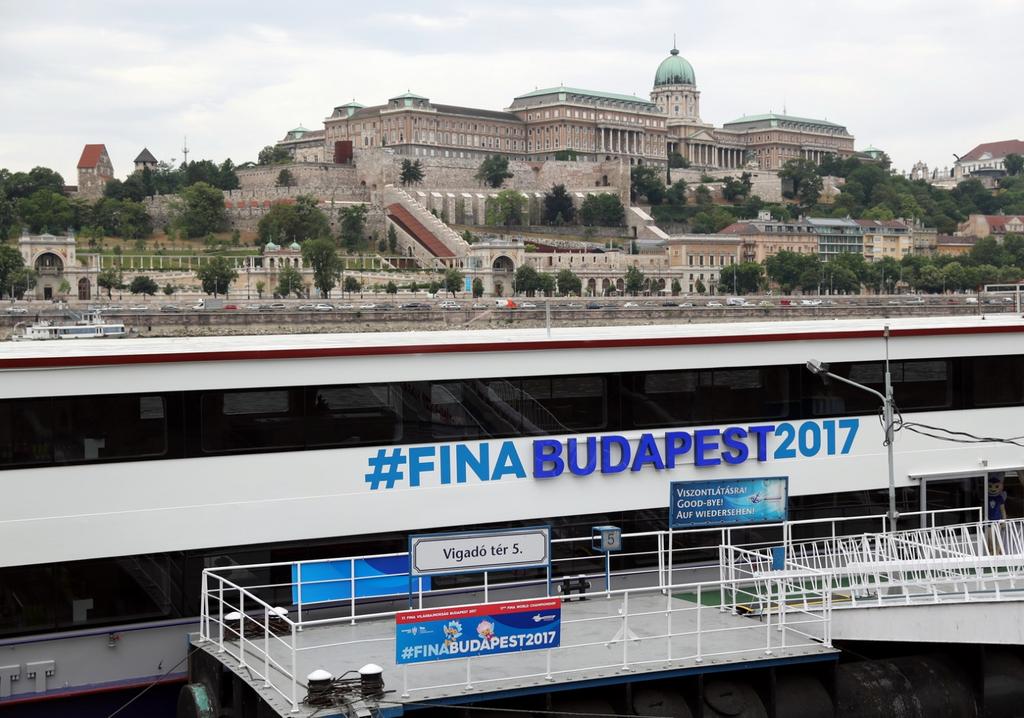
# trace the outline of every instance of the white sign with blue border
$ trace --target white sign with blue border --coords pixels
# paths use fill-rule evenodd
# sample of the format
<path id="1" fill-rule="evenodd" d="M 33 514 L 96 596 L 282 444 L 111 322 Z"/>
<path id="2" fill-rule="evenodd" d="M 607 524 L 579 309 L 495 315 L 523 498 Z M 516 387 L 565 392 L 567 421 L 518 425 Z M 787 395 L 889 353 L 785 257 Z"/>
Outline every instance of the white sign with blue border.
<path id="1" fill-rule="evenodd" d="M 670 482 L 669 526 L 674 529 L 712 527 L 781 522 L 787 519 L 788 487 L 788 477 L 764 477 L 757 478 Z"/>

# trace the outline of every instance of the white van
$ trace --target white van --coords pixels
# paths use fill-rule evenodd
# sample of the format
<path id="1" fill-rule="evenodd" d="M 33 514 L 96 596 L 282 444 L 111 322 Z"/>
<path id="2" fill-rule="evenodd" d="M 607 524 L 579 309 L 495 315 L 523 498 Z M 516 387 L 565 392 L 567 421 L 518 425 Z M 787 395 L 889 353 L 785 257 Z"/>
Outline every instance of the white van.
<path id="1" fill-rule="evenodd" d="M 730 297 L 726 299 L 726 306 L 744 306 L 746 303 L 746 299 L 739 297 Z"/>

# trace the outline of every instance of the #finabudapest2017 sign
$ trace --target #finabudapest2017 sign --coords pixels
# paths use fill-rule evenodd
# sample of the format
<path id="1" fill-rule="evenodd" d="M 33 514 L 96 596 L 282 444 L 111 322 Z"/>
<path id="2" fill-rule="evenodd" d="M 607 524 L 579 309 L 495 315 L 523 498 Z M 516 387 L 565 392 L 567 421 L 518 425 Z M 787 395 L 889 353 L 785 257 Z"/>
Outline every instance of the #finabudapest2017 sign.
<path id="1" fill-rule="evenodd" d="M 768 477 L 764 478 L 670 482 L 670 510 L 669 523 L 671 528 L 693 528 L 781 522 L 787 519 L 788 477 Z"/>
<path id="2" fill-rule="evenodd" d="M 405 611 L 396 614 L 396 664 L 406 664 L 554 648 L 560 645 L 560 617 L 561 601 L 558 597 L 507 602 Z"/>

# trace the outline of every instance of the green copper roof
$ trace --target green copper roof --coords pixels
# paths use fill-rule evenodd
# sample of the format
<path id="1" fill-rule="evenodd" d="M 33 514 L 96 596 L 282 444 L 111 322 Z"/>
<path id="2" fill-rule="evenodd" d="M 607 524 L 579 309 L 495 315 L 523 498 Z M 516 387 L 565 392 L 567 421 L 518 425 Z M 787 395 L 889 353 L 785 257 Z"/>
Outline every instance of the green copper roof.
<path id="1" fill-rule="evenodd" d="M 684 84 L 695 85 L 695 74 L 693 68 L 687 60 L 679 55 L 679 51 L 674 47 L 671 51 L 669 57 L 662 61 L 657 70 L 654 83 L 654 87 L 676 84 Z"/>
<path id="2" fill-rule="evenodd" d="M 814 119 L 775 113 L 768 113 L 764 114 L 749 116 L 744 116 L 730 122 L 725 123 L 723 127 L 738 124 L 742 124 L 767 121 L 772 123 L 780 121 L 784 121 L 817 125 L 845 129 L 844 126 L 824 120 Z"/>
<path id="3" fill-rule="evenodd" d="M 651 101 L 636 96 L 595 91 L 564 86 L 560 86 L 550 88 L 540 89 L 514 97 L 515 100 L 537 97 L 554 94 L 572 94 L 631 103 L 641 103 L 647 105 L 652 105 Z"/>
<path id="4" fill-rule="evenodd" d="M 409 99 L 428 100 L 428 98 L 421 96 L 411 92 L 407 91 L 407 92 L 397 96 L 388 99 L 390 100 L 399 99 Z"/>
<path id="5" fill-rule="evenodd" d="M 353 107 L 357 108 L 361 108 L 366 107 L 363 105 L 353 100 L 353 101 L 343 104 L 338 107 L 344 108 Z"/>

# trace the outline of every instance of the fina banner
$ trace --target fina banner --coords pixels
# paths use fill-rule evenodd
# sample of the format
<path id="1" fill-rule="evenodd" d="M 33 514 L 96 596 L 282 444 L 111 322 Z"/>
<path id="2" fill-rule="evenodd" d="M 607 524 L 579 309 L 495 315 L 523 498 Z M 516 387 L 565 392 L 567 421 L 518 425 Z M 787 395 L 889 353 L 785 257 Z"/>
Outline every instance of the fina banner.
<path id="1" fill-rule="evenodd" d="M 669 524 L 672 529 L 730 526 L 761 523 L 772 523 L 785 521 L 787 517 L 788 489 L 788 477 L 768 477 L 762 478 L 695 481 L 678 481 L 670 483 L 670 509 Z"/>
<path id="2" fill-rule="evenodd" d="M 524 651 L 557 648 L 560 644 L 561 598 L 545 598 L 508 602 L 405 611 L 396 614 L 396 661 L 399 665 Z"/>

